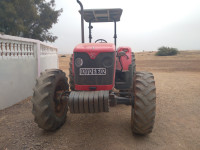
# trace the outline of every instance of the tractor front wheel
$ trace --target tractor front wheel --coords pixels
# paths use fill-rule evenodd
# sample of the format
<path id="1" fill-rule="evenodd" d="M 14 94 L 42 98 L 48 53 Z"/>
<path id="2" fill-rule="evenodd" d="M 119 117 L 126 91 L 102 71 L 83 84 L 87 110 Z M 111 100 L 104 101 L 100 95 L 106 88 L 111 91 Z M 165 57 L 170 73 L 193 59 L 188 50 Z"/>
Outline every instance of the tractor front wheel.
<path id="1" fill-rule="evenodd" d="M 72 57 L 74 56 L 71 56 L 70 58 L 69 67 L 70 65 L 69 70 L 69 81 L 70 79 L 69 83 L 71 91 L 74 91 L 75 89 L 74 78 L 72 68 Z"/>
<path id="2" fill-rule="evenodd" d="M 34 89 L 34 93 L 32 99 L 33 107 L 32 112 L 34 116 L 35 120 L 39 127 L 45 130 L 54 130 L 62 126 L 65 121 L 68 108 L 67 107 L 67 100 L 62 97 L 66 94 L 64 93 L 69 90 L 69 87 L 67 79 L 64 72 L 58 69 L 51 69 L 41 73 L 41 75 L 36 81 L 36 85 Z"/>
<path id="3" fill-rule="evenodd" d="M 136 73 L 134 77 L 134 83 L 133 87 L 134 101 L 132 104 L 131 115 L 131 122 L 132 132 L 136 134 L 145 135 L 151 133 L 154 125 L 156 109 L 156 89 L 155 84 L 154 77 L 152 73 L 144 72 L 136 72 Z"/>

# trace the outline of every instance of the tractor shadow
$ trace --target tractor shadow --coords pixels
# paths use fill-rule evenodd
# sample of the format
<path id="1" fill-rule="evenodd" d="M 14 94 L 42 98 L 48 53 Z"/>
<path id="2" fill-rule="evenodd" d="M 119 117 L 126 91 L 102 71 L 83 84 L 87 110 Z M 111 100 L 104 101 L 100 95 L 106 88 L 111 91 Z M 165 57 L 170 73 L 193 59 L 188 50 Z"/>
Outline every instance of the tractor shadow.
<path id="1" fill-rule="evenodd" d="M 69 114 L 65 123 L 61 128 L 53 132 L 41 131 L 40 134 L 41 138 L 48 140 L 50 140 L 51 144 L 61 143 L 69 147 L 77 149 L 81 148 L 82 149 L 97 149 L 95 148 L 104 149 L 111 149 L 118 148 L 122 149 L 132 147 L 132 143 L 139 143 L 143 144 L 147 140 L 149 139 L 149 136 L 144 136 L 132 134 L 130 121 L 131 117 L 130 110 L 130 106 L 123 105 L 119 105 L 111 108 L 109 113 L 85 114 Z"/>

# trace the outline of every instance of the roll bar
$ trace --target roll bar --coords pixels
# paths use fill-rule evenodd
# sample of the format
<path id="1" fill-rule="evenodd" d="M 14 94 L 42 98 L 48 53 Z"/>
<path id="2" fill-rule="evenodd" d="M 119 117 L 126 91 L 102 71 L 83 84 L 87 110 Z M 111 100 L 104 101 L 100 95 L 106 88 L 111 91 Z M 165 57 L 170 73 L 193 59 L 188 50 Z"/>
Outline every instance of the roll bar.
<path id="1" fill-rule="evenodd" d="M 83 4 L 79 1 L 81 0 L 77 0 L 77 2 L 80 6 L 81 10 L 79 12 L 81 15 L 81 29 L 82 43 L 86 42 L 85 41 L 84 36 L 84 20 L 89 23 L 89 41 L 91 44 L 92 40 L 92 31 L 91 33 L 92 28 L 93 28 L 91 24 L 93 23 L 104 22 L 114 22 L 114 43 L 116 48 L 117 42 L 117 30 L 116 28 L 117 24 L 116 22 L 120 21 L 120 18 L 123 10 L 121 8 L 103 9 L 85 9 L 84 11 Z"/>
<path id="2" fill-rule="evenodd" d="M 83 6 L 81 2 L 79 1 L 81 0 L 77 0 L 77 2 L 80 6 L 81 10 L 81 38 L 82 36 L 81 40 L 82 38 L 82 43 L 84 43 L 85 42 L 84 37 L 84 18 L 83 20 L 84 15 Z"/>

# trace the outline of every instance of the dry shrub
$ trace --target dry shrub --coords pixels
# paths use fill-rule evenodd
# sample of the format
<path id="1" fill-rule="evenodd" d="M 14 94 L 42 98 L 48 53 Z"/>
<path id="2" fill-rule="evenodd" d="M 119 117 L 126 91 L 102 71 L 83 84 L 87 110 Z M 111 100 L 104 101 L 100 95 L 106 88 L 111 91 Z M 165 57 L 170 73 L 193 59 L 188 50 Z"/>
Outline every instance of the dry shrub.
<path id="1" fill-rule="evenodd" d="M 178 53 L 178 49 L 177 48 L 173 48 L 162 46 L 164 47 L 160 47 L 158 50 L 158 53 L 157 51 L 155 55 L 158 56 L 171 56 L 179 54 Z"/>

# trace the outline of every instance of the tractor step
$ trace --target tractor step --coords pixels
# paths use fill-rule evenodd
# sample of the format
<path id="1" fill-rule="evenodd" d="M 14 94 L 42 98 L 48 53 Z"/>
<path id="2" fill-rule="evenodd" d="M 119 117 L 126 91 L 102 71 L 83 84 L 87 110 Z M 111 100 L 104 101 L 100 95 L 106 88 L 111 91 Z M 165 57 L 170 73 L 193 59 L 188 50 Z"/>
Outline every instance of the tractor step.
<path id="1" fill-rule="evenodd" d="M 70 112 L 73 113 L 93 113 L 104 112 L 108 112 L 109 110 L 109 91 L 74 91 L 70 93 L 69 98 L 69 104 Z"/>

